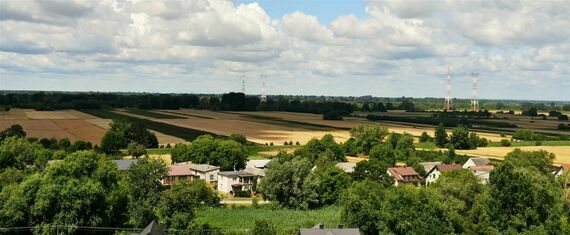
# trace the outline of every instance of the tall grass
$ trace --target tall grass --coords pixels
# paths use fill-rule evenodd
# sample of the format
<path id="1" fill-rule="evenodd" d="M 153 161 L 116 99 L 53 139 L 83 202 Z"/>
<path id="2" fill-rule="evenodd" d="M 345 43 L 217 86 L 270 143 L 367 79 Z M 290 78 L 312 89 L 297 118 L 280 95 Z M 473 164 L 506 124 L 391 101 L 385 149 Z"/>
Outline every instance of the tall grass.
<path id="1" fill-rule="evenodd" d="M 309 228 L 320 222 L 329 228 L 337 227 L 341 222 L 340 216 L 342 210 L 336 206 L 332 206 L 319 209 L 306 211 L 286 209 L 275 209 L 268 206 L 262 206 L 257 208 L 253 207 L 227 208 L 206 208 L 197 211 L 195 221 L 199 224 L 203 224 L 207 223 L 210 227 L 218 229 L 252 229 L 256 220 L 260 220 L 265 219 L 269 220 L 276 226 L 278 234 L 297 234 L 299 228 Z"/>

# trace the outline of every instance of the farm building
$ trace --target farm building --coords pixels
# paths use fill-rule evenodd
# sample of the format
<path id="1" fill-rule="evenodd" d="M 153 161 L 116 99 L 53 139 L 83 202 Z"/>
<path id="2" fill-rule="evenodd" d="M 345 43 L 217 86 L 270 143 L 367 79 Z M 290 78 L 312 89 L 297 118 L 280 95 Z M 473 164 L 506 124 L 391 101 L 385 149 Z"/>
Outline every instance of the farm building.
<path id="1" fill-rule="evenodd" d="M 249 190 L 253 190 L 254 186 L 257 181 L 258 175 L 254 174 L 244 171 L 222 171 L 218 173 L 217 190 L 226 193 L 233 193 L 238 190 L 245 191 Z"/>
<path id="2" fill-rule="evenodd" d="M 562 175 L 562 174 L 566 172 L 570 172 L 570 164 L 562 164 L 554 173 L 555 176 L 558 177 Z"/>
<path id="3" fill-rule="evenodd" d="M 472 166 L 484 166 L 489 165 L 490 161 L 488 158 L 470 158 L 463 164 L 463 168 L 467 169 Z"/>
<path id="4" fill-rule="evenodd" d="M 479 179 L 482 184 L 486 184 L 489 183 L 490 176 L 490 172 L 494 169 L 494 166 L 490 165 L 486 165 L 484 166 L 473 166 L 469 167 L 469 171 L 470 170 L 473 172 L 475 176 L 479 178 Z"/>
<path id="5" fill-rule="evenodd" d="M 346 162 L 340 162 L 336 164 L 336 167 L 342 170 L 347 173 L 351 173 L 354 172 L 356 165 L 356 163 Z"/>
<path id="6" fill-rule="evenodd" d="M 396 186 L 402 184 L 412 184 L 417 186 L 421 185 L 422 179 L 422 178 L 419 173 L 414 170 L 414 168 L 410 167 L 390 167 L 392 168 L 388 168 L 387 173 L 394 178 Z"/>
<path id="7" fill-rule="evenodd" d="M 431 170 L 427 173 L 426 181 L 426 185 L 428 185 L 434 183 L 441 175 L 444 172 L 455 170 L 462 169 L 462 166 L 458 164 L 440 164 L 442 165 L 437 165 Z"/>

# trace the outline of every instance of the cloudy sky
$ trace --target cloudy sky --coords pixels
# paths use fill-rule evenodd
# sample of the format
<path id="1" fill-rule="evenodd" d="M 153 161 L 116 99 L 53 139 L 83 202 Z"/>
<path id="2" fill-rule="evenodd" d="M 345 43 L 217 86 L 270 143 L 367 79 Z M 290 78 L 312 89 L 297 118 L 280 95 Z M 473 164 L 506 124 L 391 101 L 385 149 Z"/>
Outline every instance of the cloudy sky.
<path id="1" fill-rule="evenodd" d="M 170 0 L 166 1 L 104 0 L 79 1 L 45 0 L 1 0 L 0 5 L 0 90 L 131 91 L 189 93 L 218 93 L 241 90 L 241 78 L 246 78 L 246 93 L 260 94 L 262 76 L 266 79 L 268 94 L 349 95 L 435 97 L 444 97 L 445 73 L 449 65 L 453 74 L 453 97 L 467 97 L 471 95 L 471 72 L 479 73 L 479 97 L 484 98 L 501 98 L 555 100 L 570 100 L 570 4 L 567 0 L 523 1 L 513 0 L 487 1 L 347 0 L 273 0 L 260 1 L 238 0 Z"/>

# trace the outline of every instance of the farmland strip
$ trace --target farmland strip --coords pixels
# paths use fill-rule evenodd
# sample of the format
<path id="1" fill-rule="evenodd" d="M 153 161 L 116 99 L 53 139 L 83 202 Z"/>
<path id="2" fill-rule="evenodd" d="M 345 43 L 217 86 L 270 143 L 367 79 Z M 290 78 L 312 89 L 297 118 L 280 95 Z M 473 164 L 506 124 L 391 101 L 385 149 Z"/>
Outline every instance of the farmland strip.
<path id="1" fill-rule="evenodd" d="M 207 134 L 213 136 L 218 137 L 219 135 L 212 133 L 194 129 L 172 125 L 164 123 L 152 121 L 147 119 L 143 119 L 125 115 L 113 112 L 109 110 L 97 109 L 83 109 L 79 111 L 101 118 L 106 119 L 125 119 L 132 122 L 139 123 L 143 125 L 147 128 L 164 134 L 173 136 L 189 141 L 195 140 L 198 136 Z"/>

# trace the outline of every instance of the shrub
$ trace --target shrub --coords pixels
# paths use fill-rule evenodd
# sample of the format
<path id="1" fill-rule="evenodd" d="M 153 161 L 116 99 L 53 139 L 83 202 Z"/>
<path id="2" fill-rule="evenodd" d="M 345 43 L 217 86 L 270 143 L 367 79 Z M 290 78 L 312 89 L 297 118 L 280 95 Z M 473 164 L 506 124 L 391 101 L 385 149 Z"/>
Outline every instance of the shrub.
<path id="1" fill-rule="evenodd" d="M 298 145 L 296 146 L 300 145 L 299 141 L 296 141 L 295 145 Z"/>
<path id="2" fill-rule="evenodd" d="M 288 145 L 288 142 L 286 140 L 283 145 Z"/>
<path id="3" fill-rule="evenodd" d="M 542 144 L 542 142 L 540 141 L 536 141 L 535 144 L 535 146 L 541 146 Z"/>
<path id="4" fill-rule="evenodd" d="M 419 142 L 423 143 L 425 142 L 429 142 L 431 138 L 427 133 L 428 132 L 423 132 L 420 137 L 419 140 Z"/>
<path id="5" fill-rule="evenodd" d="M 238 190 L 234 191 L 234 196 L 237 197 L 250 197 L 251 195 L 251 191 L 247 190 Z"/>
<path id="6" fill-rule="evenodd" d="M 506 139 L 502 139 L 500 142 L 501 146 L 507 147 L 512 145 L 510 144 L 512 144 L 510 140 Z"/>

